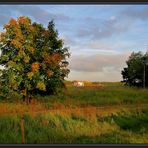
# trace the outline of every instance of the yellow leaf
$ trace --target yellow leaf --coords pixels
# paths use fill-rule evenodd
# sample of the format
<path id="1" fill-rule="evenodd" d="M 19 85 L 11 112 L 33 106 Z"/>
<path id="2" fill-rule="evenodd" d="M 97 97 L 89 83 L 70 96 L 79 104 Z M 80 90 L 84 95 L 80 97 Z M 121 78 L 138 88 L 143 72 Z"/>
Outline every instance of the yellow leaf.
<path id="1" fill-rule="evenodd" d="M 37 84 L 37 88 L 39 88 L 41 90 L 46 90 L 46 87 L 44 83 L 42 82 L 38 82 Z"/>
<path id="2" fill-rule="evenodd" d="M 28 72 L 27 75 L 29 79 L 33 79 L 32 78 L 34 74 L 33 72 Z"/>

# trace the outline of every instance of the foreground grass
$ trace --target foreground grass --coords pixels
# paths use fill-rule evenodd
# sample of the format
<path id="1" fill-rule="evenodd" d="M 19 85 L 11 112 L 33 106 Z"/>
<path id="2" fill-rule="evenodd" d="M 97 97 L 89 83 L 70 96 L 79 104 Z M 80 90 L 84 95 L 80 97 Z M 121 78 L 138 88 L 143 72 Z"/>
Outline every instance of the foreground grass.
<path id="1" fill-rule="evenodd" d="M 137 109 L 130 112 L 114 112 L 111 114 L 100 116 L 99 111 L 97 110 L 88 114 L 88 113 L 83 110 L 75 111 L 64 112 L 58 111 L 54 111 L 42 113 L 35 113 L 29 114 L 25 112 L 24 117 L 25 143 L 50 143 L 54 144 L 69 143 L 110 143 L 148 143 L 148 136 L 147 132 L 148 128 L 147 126 L 148 120 L 148 109 L 146 108 L 141 110 Z M 19 115 L 15 116 L 8 115 L 10 116 L 0 116 L 0 143 L 21 143 L 21 131 L 20 124 L 21 118 Z"/>
<path id="2" fill-rule="evenodd" d="M 123 86 L 121 83 L 102 83 L 103 87 L 98 87 L 96 82 L 93 88 L 90 84 L 83 88 L 79 88 L 68 85 L 68 90 L 65 95 L 55 96 L 48 96 L 44 97 L 36 96 L 37 101 L 32 102 L 29 106 L 19 101 L 15 102 L 1 101 L 0 104 L 0 143 L 21 143 L 22 135 L 21 126 L 21 118 L 24 117 L 24 127 L 25 143 L 38 143 L 63 144 L 61 143 L 75 144 L 80 143 L 78 144 L 104 143 L 148 143 L 148 98 L 148 90 L 146 89 L 131 88 Z"/>

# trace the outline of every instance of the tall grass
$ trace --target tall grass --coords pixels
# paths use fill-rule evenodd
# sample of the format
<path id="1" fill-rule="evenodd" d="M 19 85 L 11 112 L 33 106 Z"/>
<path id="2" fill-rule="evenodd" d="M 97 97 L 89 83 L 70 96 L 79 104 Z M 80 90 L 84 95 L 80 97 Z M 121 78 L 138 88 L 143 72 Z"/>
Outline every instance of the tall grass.
<path id="1" fill-rule="evenodd" d="M 110 133 L 116 129 L 116 126 L 111 125 L 105 122 L 103 123 L 98 123 L 98 121 L 93 119 L 87 120 L 81 120 L 71 117 L 73 116 L 68 116 L 65 114 L 61 114 L 57 113 L 53 114 L 54 113 L 48 113 L 50 114 L 42 115 L 38 115 L 33 118 L 27 115 L 25 117 L 25 135 L 26 143 L 70 143 L 74 142 L 73 140 L 81 136 L 90 136 L 92 137 L 100 135 L 102 133 Z"/>
<path id="2" fill-rule="evenodd" d="M 102 83 L 103 87 L 90 87 L 92 86 L 81 88 L 73 87 L 72 85 L 68 84 L 68 91 L 65 95 L 49 96 L 42 97 L 40 96 L 36 96 L 37 101 L 33 104 L 27 105 L 23 103 L 7 102 L 0 102 L 0 143 L 21 143 L 22 139 L 21 122 L 21 116 L 19 115 L 24 115 L 24 129 L 25 143 L 48 143 L 52 144 L 57 143 L 102 143 L 148 143 L 148 111 L 147 107 L 148 99 L 148 93 L 147 89 L 130 88 L 122 85 L 121 83 L 106 83 Z"/>
<path id="3" fill-rule="evenodd" d="M 16 116 L 1 116 L 0 119 L 0 143 L 9 144 L 21 143 L 21 132 L 19 118 Z"/>
<path id="4" fill-rule="evenodd" d="M 148 115 L 148 110 L 146 109 L 139 112 L 136 110 L 128 113 L 126 112 L 121 112 L 115 115 L 109 115 L 105 117 L 101 118 L 96 111 L 89 115 L 82 111 L 76 112 L 70 112 L 70 113 L 57 111 L 53 112 L 38 113 L 33 115 L 24 114 L 24 127 L 25 143 L 49 143 L 53 144 L 64 143 L 118 143 L 148 143 L 147 125 L 148 121 L 147 119 Z M 20 116 L 0 116 L 0 143 L 21 143 Z"/>

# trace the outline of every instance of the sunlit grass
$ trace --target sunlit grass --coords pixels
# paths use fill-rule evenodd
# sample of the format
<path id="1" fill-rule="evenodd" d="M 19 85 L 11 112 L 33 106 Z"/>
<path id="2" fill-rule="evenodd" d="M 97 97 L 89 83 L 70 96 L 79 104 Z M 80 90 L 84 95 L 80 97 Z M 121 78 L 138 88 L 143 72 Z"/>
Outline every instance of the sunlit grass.
<path id="1" fill-rule="evenodd" d="M 125 86 L 121 83 L 106 83 L 108 82 L 101 83 L 102 87 L 98 87 L 99 83 L 93 83 L 88 82 L 87 87 L 78 88 L 73 86 L 69 82 L 67 93 L 61 95 L 40 97 L 42 96 L 36 96 L 34 100 L 28 105 L 21 101 L 22 100 L 16 102 L 12 100 L 11 101 L 7 100 L 8 101 L 2 100 L 0 103 L 0 143 L 21 143 L 21 118 L 24 118 L 25 143 L 48 143 L 52 144 L 57 143 L 81 143 L 79 144 L 89 143 L 148 143 L 147 124 L 148 126 L 148 90 L 146 89 L 132 88 Z"/>
<path id="2" fill-rule="evenodd" d="M 87 114 L 82 110 L 75 112 L 63 112 L 57 111 L 41 113 L 31 114 L 25 113 L 24 116 L 25 141 L 25 143 L 146 143 L 148 142 L 147 137 L 148 139 L 147 128 L 147 119 L 148 113 L 147 109 L 141 109 L 141 111 L 136 110 L 129 112 L 122 112 L 102 117 L 98 115 L 98 110 L 94 110 L 92 114 Z M 21 143 L 21 132 L 20 125 L 21 119 L 19 115 L 15 116 L 1 116 L 0 119 L 0 143 Z M 138 124 L 134 123 L 135 120 Z M 121 119 L 124 120 L 125 121 L 121 121 Z"/>

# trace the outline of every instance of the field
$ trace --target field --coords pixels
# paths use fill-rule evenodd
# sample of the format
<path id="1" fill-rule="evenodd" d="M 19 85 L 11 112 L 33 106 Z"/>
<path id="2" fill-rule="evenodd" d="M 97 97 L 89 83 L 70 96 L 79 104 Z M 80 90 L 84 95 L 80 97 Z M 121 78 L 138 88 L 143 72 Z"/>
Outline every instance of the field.
<path id="1" fill-rule="evenodd" d="M 39 143 L 44 144 L 103 144 L 148 144 L 148 89 L 132 88 L 125 86 L 121 83 L 86 83 L 85 87 L 75 87 L 69 82 L 67 82 L 67 90 L 64 95 L 54 96 L 45 96 L 47 97 L 36 96 L 34 100 L 28 105 L 16 99 L 14 100 L 5 100 L 1 99 L 0 104 L 0 143 L 10 143 L 8 144 L 17 143 L 22 143 L 22 134 L 24 134 L 24 143 L 33 144 Z"/>

